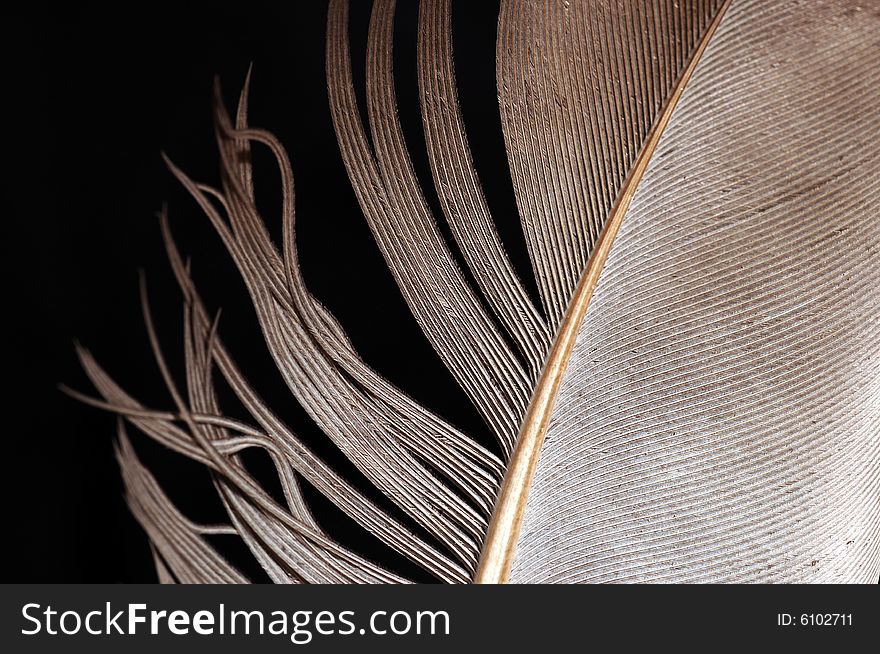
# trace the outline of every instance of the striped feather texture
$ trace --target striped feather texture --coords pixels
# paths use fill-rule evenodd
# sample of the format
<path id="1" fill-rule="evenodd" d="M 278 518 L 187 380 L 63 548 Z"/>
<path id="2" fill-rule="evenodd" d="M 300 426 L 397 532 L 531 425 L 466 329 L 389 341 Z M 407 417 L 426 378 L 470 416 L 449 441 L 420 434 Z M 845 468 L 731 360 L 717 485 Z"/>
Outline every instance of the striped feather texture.
<path id="1" fill-rule="evenodd" d="M 748 0 L 733 4 L 698 67 L 648 169 L 614 245 L 572 355 L 531 492 L 511 580 L 523 582 L 876 582 L 880 569 L 880 235 L 877 143 L 880 138 L 880 12 L 841 2 L 775 3 Z"/>
<path id="2" fill-rule="evenodd" d="M 641 2 L 531 2 L 527 0 L 506 0 L 500 7 L 497 45 L 498 95 L 504 133 L 520 217 L 546 313 L 555 328 L 560 321 L 596 241 L 650 130 L 707 25 L 721 4 L 720 0 Z"/>

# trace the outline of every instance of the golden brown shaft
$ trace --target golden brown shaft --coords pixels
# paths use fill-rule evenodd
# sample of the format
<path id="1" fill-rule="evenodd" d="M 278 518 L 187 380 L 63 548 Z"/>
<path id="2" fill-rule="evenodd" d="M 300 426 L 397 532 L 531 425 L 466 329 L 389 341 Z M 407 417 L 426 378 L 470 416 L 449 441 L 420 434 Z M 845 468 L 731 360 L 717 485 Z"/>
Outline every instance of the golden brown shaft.
<path id="1" fill-rule="evenodd" d="M 650 132 L 612 210 L 575 290 L 524 418 L 502 485 L 482 550 L 479 564 L 474 579 L 475 583 L 506 583 L 512 565 L 529 491 L 555 402 L 578 332 L 616 235 L 654 152 L 675 108 L 705 49 L 731 1 L 727 0 L 709 25 Z"/>

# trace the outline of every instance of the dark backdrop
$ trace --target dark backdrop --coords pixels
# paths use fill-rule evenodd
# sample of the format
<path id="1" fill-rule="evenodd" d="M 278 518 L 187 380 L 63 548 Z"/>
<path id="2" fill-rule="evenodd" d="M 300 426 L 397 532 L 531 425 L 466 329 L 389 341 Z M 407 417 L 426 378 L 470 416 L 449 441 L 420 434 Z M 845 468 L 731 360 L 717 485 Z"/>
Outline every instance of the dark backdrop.
<path id="1" fill-rule="evenodd" d="M 62 13 L 5 16 L 3 22 L 4 105 L 13 114 L 6 120 L 5 181 L 13 212 L 3 221 L 4 321 L 12 330 L 5 340 L 3 544 L 12 550 L 4 581 L 146 581 L 155 578 L 146 539 L 126 510 L 112 448 L 115 418 L 65 397 L 55 387 L 60 382 L 91 392 L 71 347 L 77 338 L 127 391 L 154 407 L 172 406 L 150 356 L 137 298 L 137 269 L 146 270 L 153 309 L 168 357 L 178 370 L 182 359 L 180 298 L 164 257 L 155 214 L 165 200 L 180 247 L 192 257 L 195 278 L 211 310 L 222 306 L 221 333 L 256 386 L 291 425 L 333 462 L 344 467 L 284 387 L 269 361 L 241 282 L 208 223 L 162 165 L 159 154 L 163 150 L 195 179 L 216 183 L 217 167 L 211 112 L 211 79 L 219 74 L 228 105 L 232 105 L 250 62 L 254 62 L 251 123 L 275 132 L 289 150 L 296 178 L 298 241 L 306 283 L 343 323 L 365 358 L 384 375 L 464 429 L 485 439 L 486 431 L 413 322 L 380 258 L 349 186 L 337 148 L 327 104 L 324 70 L 325 2 L 314 0 L 187 12 L 180 3 L 169 9 L 70 9 Z M 454 27 L 459 84 L 472 144 L 492 208 L 518 266 L 526 262 L 506 166 L 495 98 L 494 66 L 495 2 L 483 2 L 455 8 Z M 181 509 L 195 519 L 218 520 L 224 516 L 210 490 L 206 473 L 136 435 L 136 448 Z M 403 1 L 398 8 L 395 69 L 401 113 L 419 176 L 429 179 L 418 111 L 415 60 L 416 3 Z M 394 564 L 393 557 L 310 492 L 324 527 L 372 557 Z M 361 94 L 369 2 L 352 3 L 352 51 Z M 258 191 L 268 219 L 277 233 L 274 187 L 277 176 L 264 153 L 258 160 Z M 250 571 L 247 555 L 225 544 L 232 559 Z"/>

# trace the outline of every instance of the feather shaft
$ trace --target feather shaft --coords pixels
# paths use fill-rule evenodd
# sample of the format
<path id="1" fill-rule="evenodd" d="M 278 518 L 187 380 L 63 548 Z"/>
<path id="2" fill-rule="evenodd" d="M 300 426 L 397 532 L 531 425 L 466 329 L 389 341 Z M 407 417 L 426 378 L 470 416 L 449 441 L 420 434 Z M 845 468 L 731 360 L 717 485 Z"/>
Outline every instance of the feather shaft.
<path id="1" fill-rule="evenodd" d="M 558 392 L 580 327 L 613 242 L 646 169 L 675 108 L 705 49 L 723 17 L 730 1 L 726 0 L 706 30 L 657 119 L 618 197 L 575 290 L 532 397 L 513 450 L 483 546 L 474 581 L 478 583 L 506 583 L 510 573 L 530 487 Z"/>

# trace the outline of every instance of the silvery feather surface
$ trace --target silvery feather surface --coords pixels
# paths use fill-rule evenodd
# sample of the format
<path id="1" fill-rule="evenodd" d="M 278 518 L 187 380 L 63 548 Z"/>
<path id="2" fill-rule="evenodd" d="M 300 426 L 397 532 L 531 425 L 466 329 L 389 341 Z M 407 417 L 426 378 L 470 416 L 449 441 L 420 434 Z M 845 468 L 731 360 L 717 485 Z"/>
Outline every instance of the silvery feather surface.
<path id="1" fill-rule="evenodd" d="M 499 14 L 496 57 L 499 106 L 516 203 L 541 300 L 535 306 L 506 254 L 484 196 L 456 96 L 448 0 L 422 0 L 419 14 L 418 77 L 425 142 L 442 215 L 433 214 L 411 164 L 396 109 L 392 71 L 394 2 L 375 0 L 366 48 L 367 124 L 362 122 L 353 83 L 346 2 L 333 0 L 328 9 L 326 62 L 330 106 L 342 159 L 368 225 L 415 320 L 498 441 L 493 452 L 385 380 L 360 358 L 341 325 L 311 294 L 298 269 L 294 179 L 283 147 L 270 133 L 247 125 L 247 84 L 233 116 L 216 102 L 222 185 L 211 189 L 168 164 L 216 229 L 245 281 L 269 350 L 292 395 L 338 449 L 395 509 L 380 505 L 328 464 L 274 414 L 236 363 L 248 355 L 225 348 L 220 324 L 198 294 L 164 215 L 161 228 L 184 301 L 185 378 L 176 380 L 165 363 L 144 290 L 142 296 L 150 341 L 172 399 L 168 407 L 146 407 L 123 390 L 84 348 L 78 354 L 101 398 L 77 397 L 120 414 L 118 455 L 132 512 L 150 537 L 160 581 L 241 583 L 247 579 L 211 545 L 210 534 L 239 536 L 273 582 L 406 582 L 401 574 L 368 560 L 322 530 L 300 488 L 303 480 L 391 548 L 442 582 L 873 582 L 880 574 L 880 186 L 876 147 L 880 133 L 880 3 L 841 0 L 605 2 L 503 0 Z M 227 525 L 198 526 L 181 514 L 137 457 L 127 432 L 131 427 L 208 468 L 229 517 Z M 251 149 L 269 149 L 282 179 L 282 240 L 274 243 L 255 200 Z M 280 503 L 247 471 L 239 454 L 250 447 L 265 450 L 275 465 L 285 498 Z M 216 386 L 222 379 L 246 409 L 249 421 L 224 416 Z M 468 273 L 461 269 L 437 222 L 445 220 Z"/>
<path id="2" fill-rule="evenodd" d="M 697 68 L 649 166 L 609 257 L 571 358 L 533 486 L 512 578 L 517 581 L 730 581 L 875 582 L 878 577 L 880 464 L 880 224 L 876 145 L 880 139 L 880 13 L 848 3 L 771 3 L 734 1 Z"/>

